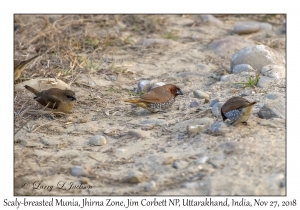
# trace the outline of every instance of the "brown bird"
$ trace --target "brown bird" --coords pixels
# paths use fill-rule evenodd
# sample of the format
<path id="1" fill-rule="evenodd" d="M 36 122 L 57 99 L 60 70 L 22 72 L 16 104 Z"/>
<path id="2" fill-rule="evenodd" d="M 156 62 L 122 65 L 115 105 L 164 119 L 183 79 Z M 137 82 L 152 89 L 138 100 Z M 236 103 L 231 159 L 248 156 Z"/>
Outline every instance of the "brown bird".
<path id="1" fill-rule="evenodd" d="M 229 119 L 233 122 L 230 124 L 236 124 L 242 122 L 242 123 L 247 121 L 251 114 L 252 109 L 256 101 L 252 102 L 250 102 L 246 99 L 241 97 L 231 97 L 221 108 L 221 114 L 224 122 L 227 119 Z"/>
<path id="2" fill-rule="evenodd" d="M 124 100 L 124 102 L 127 102 L 135 104 L 151 112 L 155 112 L 162 111 L 169 108 L 174 102 L 177 95 L 183 95 L 182 91 L 176 86 L 172 84 L 169 84 L 165 85 L 154 88 L 145 94 L 141 96 L 139 97 L 141 98 L 136 98 Z"/>
<path id="3" fill-rule="evenodd" d="M 60 112 L 64 112 L 67 113 L 71 111 L 75 105 L 76 97 L 74 92 L 70 90 L 64 90 L 57 88 L 50 88 L 50 89 L 39 92 L 39 91 L 27 85 L 23 86 L 31 92 L 36 95 L 34 99 L 42 105 L 52 109 L 55 109 Z"/>
<path id="4" fill-rule="evenodd" d="M 14 60 L 14 80 L 20 79 L 18 78 L 22 75 L 21 74 L 25 68 L 28 63 L 40 56 L 41 55 L 37 55 L 29 59 L 24 61 Z"/>

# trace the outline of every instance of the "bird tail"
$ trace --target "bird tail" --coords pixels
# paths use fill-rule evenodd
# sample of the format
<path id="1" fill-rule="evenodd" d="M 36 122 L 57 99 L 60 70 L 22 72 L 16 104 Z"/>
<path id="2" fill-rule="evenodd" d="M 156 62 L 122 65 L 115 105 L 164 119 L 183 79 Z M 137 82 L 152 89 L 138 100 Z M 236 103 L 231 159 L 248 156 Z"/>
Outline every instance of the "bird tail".
<path id="1" fill-rule="evenodd" d="M 24 86 L 24 87 L 31 92 L 36 95 L 40 92 L 39 91 L 27 85 Z"/>
<path id="2" fill-rule="evenodd" d="M 131 103 L 136 104 L 136 105 L 141 107 L 144 108 L 146 107 L 146 103 L 142 101 L 139 99 L 126 99 L 128 100 L 124 100 L 124 102 L 128 102 Z"/>

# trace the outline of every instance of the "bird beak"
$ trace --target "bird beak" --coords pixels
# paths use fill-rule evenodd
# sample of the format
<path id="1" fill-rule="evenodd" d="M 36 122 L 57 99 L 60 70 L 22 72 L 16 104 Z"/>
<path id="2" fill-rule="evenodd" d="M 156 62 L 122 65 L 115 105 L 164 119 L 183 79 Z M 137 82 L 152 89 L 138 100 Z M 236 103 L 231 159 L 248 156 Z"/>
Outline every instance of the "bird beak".
<path id="1" fill-rule="evenodd" d="M 179 95 L 183 95 L 182 91 L 179 89 L 178 88 L 176 94 Z"/>
<path id="2" fill-rule="evenodd" d="M 77 100 L 76 96 L 74 96 L 76 95 L 72 96 L 72 100 Z"/>

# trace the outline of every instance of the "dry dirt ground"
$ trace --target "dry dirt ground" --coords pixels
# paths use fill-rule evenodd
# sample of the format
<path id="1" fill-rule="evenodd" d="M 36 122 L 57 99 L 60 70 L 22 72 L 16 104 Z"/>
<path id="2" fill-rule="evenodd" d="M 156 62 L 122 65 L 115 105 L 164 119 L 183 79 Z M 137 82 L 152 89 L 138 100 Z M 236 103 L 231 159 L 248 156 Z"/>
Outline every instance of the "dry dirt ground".
<path id="1" fill-rule="evenodd" d="M 15 15 L 15 35 L 14 39 L 15 59 L 27 59 L 38 53 L 45 53 L 29 64 L 15 85 L 37 78 L 56 78 L 70 84 L 78 99 L 75 108 L 71 114 L 61 116 L 47 113 L 33 99 L 32 95 L 23 88 L 15 88 L 14 105 L 15 134 L 14 139 L 14 195 L 285 195 L 286 159 L 286 127 L 284 119 L 272 127 L 257 116 L 259 109 L 256 105 L 247 125 L 229 126 L 230 131 L 223 134 L 215 134 L 207 130 L 193 136 L 188 136 L 186 126 L 206 117 L 218 122 L 222 119 L 211 114 L 209 103 L 204 105 L 204 100 L 193 97 L 193 90 L 202 90 L 209 94 L 211 99 L 217 98 L 223 102 L 233 96 L 248 93 L 249 100 L 261 100 L 267 92 L 279 92 L 285 96 L 285 87 L 259 88 L 242 88 L 230 83 L 223 83 L 208 76 L 212 73 L 218 76 L 225 75 L 230 67 L 230 59 L 234 52 L 222 56 L 214 53 L 208 46 L 212 41 L 231 36 L 239 36 L 268 46 L 281 53 L 285 53 L 285 34 L 281 34 L 281 25 L 284 15 L 215 15 L 223 24 L 219 26 L 201 21 L 200 15 L 177 15 Z M 185 95 L 177 97 L 170 112 L 153 114 L 147 111 L 122 101 L 133 96 L 139 80 L 145 79 L 157 82 L 172 83 L 178 85 Z M 260 21 L 272 24 L 273 30 L 259 32 L 248 35 L 234 35 L 232 31 L 235 23 L 242 21 Z M 88 141 L 95 135 L 104 135 L 108 143 L 102 146 L 91 146 Z M 83 168 L 82 176 L 72 176 L 72 170 L 77 166 Z M 189 107 L 192 101 L 197 101 L 200 105 L 194 108 Z M 130 180 L 126 177 L 133 172 L 137 177 Z M 74 188 L 69 189 L 72 181 Z"/>

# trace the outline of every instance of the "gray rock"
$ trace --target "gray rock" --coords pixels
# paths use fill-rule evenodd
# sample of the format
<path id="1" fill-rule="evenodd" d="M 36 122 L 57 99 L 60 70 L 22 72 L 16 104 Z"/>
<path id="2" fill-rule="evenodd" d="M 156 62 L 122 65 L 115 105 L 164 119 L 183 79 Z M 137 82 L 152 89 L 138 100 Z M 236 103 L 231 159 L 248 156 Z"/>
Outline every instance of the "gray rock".
<path id="1" fill-rule="evenodd" d="M 162 119 L 149 119 L 142 121 L 141 124 L 153 124 L 162 125 L 167 123 L 167 121 Z"/>
<path id="2" fill-rule="evenodd" d="M 247 72 L 254 71 L 254 69 L 248 64 L 239 64 L 235 66 L 232 71 L 233 74 L 237 74 L 243 72 Z"/>
<path id="3" fill-rule="evenodd" d="M 210 129 L 212 133 L 220 134 L 227 133 L 230 131 L 230 130 L 226 124 L 221 121 L 217 121 L 219 122 L 214 122 L 216 123 L 212 124 Z"/>
<path id="4" fill-rule="evenodd" d="M 210 97 L 206 92 L 199 90 L 194 90 L 193 93 L 194 97 L 197 98 L 201 99 L 205 99 L 206 104 L 210 99 Z"/>
<path id="5" fill-rule="evenodd" d="M 79 166 L 74 166 L 71 170 L 71 175 L 74 176 L 87 176 L 89 173 L 87 170 Z"/>
<path id="6" fill-rule="evenodd" d="M 90 144 L 97 146 L 101 146 L 106 144 L 106 138 L 104 136 L 100 135 L 96 135 L 92 137 L 91 136 L 89 143 Z"/>
<path id="7" fill-rule="evenodd" d="M 258 25 L 259 23 L 260 30 L 268 31 L 272 30 L 272 25 L 268 23 L 264 22 L 259 22 Z"/>
<path id="8" fill-rule="evenodd" d="M 137 92 L 139 93 L 144 92 L 148 92 L 151 88 L 153 84 L 150 80 L 142 80 L 138 82 Z"/>
<path id="9" fill-rule="evenodd" d="M 222 107 L 224 103 L 222 102 L 218 102 L 214 104 L 212 108 L 212 114 L 217 117 L 217 116 L 221 116 L 221 107 Z"/>
<path id="10" fill-rule="evenodd" d="M 147 191 L 151 191 L 156 189 L 156 185 L 155 181 L 152 180 L 145 185 L 145 190 Z"/>
<path id="11" fill-rule="evenodd" d="M 210 118 L 204 117 L 205 118 L 200 118 L 192 119 L 184 121 L 177 123 L 174 127 L 176 130 L 183 129 L 184 133 L 186 130 L 187 126 L 192 125 L 203 125 L 206 127 L 204 128 L 209 128 L 213 122 L 214 120 Z"/>
<path id="12" fill-rule="evenodd" d="M 282 25 L 282 31 L 281 29 L 282 33 L 286 33 L 286 20 L 283 20 Z"/>
<path id="13" fill-rule="evenodd" d="M 232 56 L 230 65 L 232 71 L 236 65 L 243 64 L 247 64 L 251 65 L 254 69 L 259 70 L 263 68 L 264 66 L 269 65 L 278 65 L 285 66 L 285 60 L 284 56 L 278 53 L 274 50 L 266 46 L 262 45 L 255 45 L 257 46 L 252 46 L 246 47 L 240 50 Z"/>
<path id="14" fill-rule="evenodd" d="M 258 87 L 264 88 L 268 88 L 270 85 L 270 84 L 276 79 L 265 76 L 260 76 L 259 80 L 257 84 Z"/>
<path id="15" fill-rule="evenodd" d="M 220 26 L 223 25 L 223 22 L 218 19 L 212 15 L 201 15 L 200 17 L 203 22 L 206 22 L 212 25 Z"/>
<path id="16" fill-rule="evenodd" d="M 139 138 L 143 139 L 148 138 L 149 138 L 151 133 L 150 131 L 136 130 L 131 130 L 129 131 L 128 131 L 127 135 L 133 136 Z"/>
<path id="17" fill-rule="evenodd" d="M 247 34 L 257 32 L 260 28 L 259 24 L 255 22 L 242 22 L 244 23 L 240 23 L 234 26 L 234 28 L 233 32 L 237 34 Z"/>
<path id="18" fill-rule="evenodd" d="M 138 171 L 132 171 L 134 172 L 130 172 L 128 176 L 125 178 L 125 182 L 133 184 L 135 184 L 143 182 L 145 178 L 143 173 Z"/>
<path id="19" fill-rule="evenodd" d="M 263 119 L 280 118 L 285 119 L 285 109 L 284 105 L 275 103 L 271 103 L 267 104 L 263 104 L 265 105 L 259 110 L 258 115 L 259 117 Z"/>
<path id="20" fill-rule="evenodd" d="M 264 76 L 269 76 L 267 77 L 278 79 L 287 77 L 286 76 L 286 70 L 284 66 L 274 65 L 266 65 L 268 66 L 264 66 L 260 71 Z"/>
<path id="21" fill-rule="evenodd" d="M 187 128 L 187 132 L 190 137 L 193 136 L 197 135 L 198 134 L 203 131 L 205 131 L 207 126 L 205 125 L 188 125 Z"/>
<path id="22" fill-rule="evenodd" d="M 221 40 L 216 40 L 209 44 L 209 49 L 213 50 L 216 55 L 225 56 L 223 57 L 228 58 L 230 59 L 234 53 L 243 48 L 248 46 L 255 45 L 255 43 L 251 40 L 245 39 L 240 37 L 232 36 L 230 37 L 228 37 L 220 39 Z"/>
<path id="23" fill-rule="evenodd" d="M 190 108 L 198 107 L 199 105 L 200 104 L 196 101 L 192 101 L 190 104 Z"/>
<path id="24" fill-rule="evenodd" d="M 220 81 L 223 82 L 228 82 L 229 80 L 229 76 L 227 75 L 223 75 L 222 77 L 221 75 Z"/>
<path id="25" fill-rule="evenodd" d="M 176 162 L 175 160 L 172 166 L 173 168 L 177 169 L 181 169 L 185 168 L 190 164 L 188 162 L 181 160 L 177 160 Z"/>
<path id="26" fill-rule="evenodd" d="M 210 104 L 210 107 L 213 107 L 214 104 L 220 101 L 218 100 L 220 99 L 213 99 Z"/>

